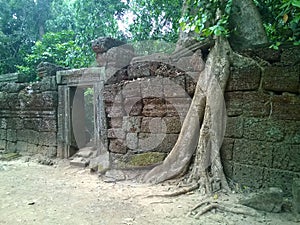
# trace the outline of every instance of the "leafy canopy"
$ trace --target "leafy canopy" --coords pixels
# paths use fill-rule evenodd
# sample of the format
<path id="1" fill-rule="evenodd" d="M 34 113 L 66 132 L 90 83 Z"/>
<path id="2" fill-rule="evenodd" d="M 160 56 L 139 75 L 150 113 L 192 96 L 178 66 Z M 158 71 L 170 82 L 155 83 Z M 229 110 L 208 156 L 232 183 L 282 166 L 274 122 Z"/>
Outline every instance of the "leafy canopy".
<path id="1" fill-rule="evenodd" d="M 228 25 L 228 21 L 231 10 L 231 0 L 88 0 L 84 1 L 78 0 L 0 0 L 1 7 L 0 12 L 0 73 L 6 73 L 18 71 L 29 74 L 33 73 L 38 63 L 42 61 L 47 61 L 72 68 L 86 67 L 92 65 L 95 56 L 90 47 L 90 41 L 100 36 L 109 36 L 120 39 L 127 39 L 142 49 L 150 52 L 155 48 L 161 48 L 156 42 L 152 42 L 152 48 L 147 47 L 147 42 L 140 42 L 146 40 L 163 40 L 173 43 L 177 41 L 179 30 L 196 33 L 199 40 L 215 35 L 229 36 L 231 32 Z M 300 0 L 253 0 L 259 9 L 270 42 L 274 48 L 287 41 L 300 45 L 300 30 L 299 26 L 300 16 Z M 223 13 L 216 17 L 218 10 Z"/>

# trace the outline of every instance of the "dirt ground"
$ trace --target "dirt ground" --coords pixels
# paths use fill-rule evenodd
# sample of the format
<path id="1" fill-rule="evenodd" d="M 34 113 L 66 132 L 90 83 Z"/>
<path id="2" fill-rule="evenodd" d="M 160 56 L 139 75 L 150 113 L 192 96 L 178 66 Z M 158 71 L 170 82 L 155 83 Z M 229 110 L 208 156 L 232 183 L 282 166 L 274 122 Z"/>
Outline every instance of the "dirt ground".
<path id="1" fill-rule="evenodd" d="M 198 219 L 188 215 L 189 211 L 203 199 L 198 192 L 170 198 L 162 197 L 147 198 L 146 196 L 157 194 L 172 190 L 172 186 L 166 184 L 160 185 L 139 184 L 132 181 L 126 181 L 114 183 L 105 183 L 95 174 L 91 174 L 89 170 L 70 166 L 68 161 L 59 160 L 52 166 L 39 165 L 35 160 L 21 159 L 13 161 L 0 161 L 0 225 L 7 225 L 70 225 L 115 225 L 122 224 L 131 225 L 135 224 L 142 225 L 178 225 L 243 224 L 295 225 L 300 223 L 299 217 L 288 213 L 273 214 L 269 213 L 261 213 L 255 217 L 216 211 L 207 213 Z M 236 201 L 239 196 L 236 194 L 220 196 L 225 200 L 232 202 Z"/>

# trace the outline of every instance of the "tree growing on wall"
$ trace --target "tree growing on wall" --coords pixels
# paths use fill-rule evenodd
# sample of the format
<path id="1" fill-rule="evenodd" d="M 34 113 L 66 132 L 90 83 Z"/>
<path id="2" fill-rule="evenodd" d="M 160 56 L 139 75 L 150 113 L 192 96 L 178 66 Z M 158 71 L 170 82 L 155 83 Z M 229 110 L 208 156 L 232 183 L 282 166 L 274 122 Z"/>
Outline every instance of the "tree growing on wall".
<path id="1" fill-rule="evenodd" d="M 161 165 L 157 166 L 147 173 L 144 179 L 144 181 L 158 183 L 188 173 L 187 182 L 191 184 L 191 189 L 199 188 L 203 194 L 208 194 L 221 189 L 229 189 L 223 170 L 220 155 L 220 148 L 222 144 L 222 140 L 225 130 L 225 119 L 226 119 L 223 95 L 229 75 L 229 69 L 232 61 L 239 61 L 243 63 L 246 59 L 233 51 L 237 50 L 254 47 L 259 45 L 268 44 L 268 39 L 261 16 L 253 0 L 185 0 L 183 6 L 183 13 L 181 21 L 182 30 L 178 43 L 188 48 L 195 45 L 195 40 L 200 41 L 199 47 L 203 43 L 207 42 L 212 43 L 206 62 L 200 56 L 195 63 L 201 64 L 205 64 L 204 68 L 200 74 L 193 99 L 190 108 L 184 121 L 182 127 L 178 140 L 170 153 Z M 299 1 L 290 1 L 294 7 L 299 7 Z M 293 34 L 293 41 L 299 41 Z M 293 14 L 296 16 L 300 14 Z"/>

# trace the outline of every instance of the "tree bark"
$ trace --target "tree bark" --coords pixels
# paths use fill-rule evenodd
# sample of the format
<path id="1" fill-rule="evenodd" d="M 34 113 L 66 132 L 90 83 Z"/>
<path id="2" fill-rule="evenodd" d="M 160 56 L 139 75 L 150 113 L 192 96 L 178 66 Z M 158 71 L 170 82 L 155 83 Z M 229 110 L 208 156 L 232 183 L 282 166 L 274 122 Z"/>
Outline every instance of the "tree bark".
<path id="1" fill-rule="evenodd" d="M 219 150 L 222 143 L 225 130 L 226 114 L 224 99 L 223 94 L 229 74 L 229 70 L 231 49 L 226 39 L 222 38 L 217 38 L 215 45 L 209 55 L 204 69 L 200 75 L 197 84 L 194 97 L 186 117 L 183 123 L 179 137 L 174 147 L 163 163 L 150 171 L 143 179 L 147 182 L 151 182 L 158 183 L 175 177 L 185 173 L 196 150 L 195 162 L 192 171 L 190 175 L 189 182 L 196 183 L 200 181 L 203 185 L 205 192 L 214 190 L 210 188 L 213 182 L 219 182 L 224 188 L 228 187 L 222 167 L 220 157 Z"/>
<path id="2" fill-rule="evenodd" d="M 227 118 L 223 94 L 225 90 L 230 71 L 231 59 L 234 54 L 228 41 L 225 37 L 217 37 L 213 46 L 208 56 L 204 69 L 200 74 L 193 99 L 186 117 L 183 123 L 179 137 L 174 147 L 162 164 L 154 168 L 145 175 L 144 180 L 146 182 L 158 183 L 181 175 L 187 172 L 193 157 L 195 157 L 191 170 L 187 179 L 188 183 L 197 184 L 203 194 L 207 194 L 222 189 L 229 189 L 220 158 L 220 150 L 225 132 Z M 247 44 L 241 45 L 241 48 L 261 44 L 266 42 L 266 36 L 257 10 L 253 4 L 252 0 L 232 0 L 236 10 L 238 7 L 243 13 L 237 14 L 232 17 L 237 21 L 239 16 L 250 15 L 254 17 L 241 19 L 242 24 L 239 25 L 240 36 L 247 35 L 249 31 L 253 28 L 257 35 L 253 34 L 248 38 L 243 39 L 243 43 L 247 39 Z M 195 37 L 195 35 L 188 35 L 182 34 L 178 43 L 187 43 L 196 41 L 185 41 L 191 37 Z M 183 10 L 186 10 L 188 1 L 184 1 Z M 229 40 L 235 41 L 234 36 Z M 253 23 L 258 23 L 260 20 L 260 24 L 253 25 Z M 236 12 L 232 11 L 233 15 Z M 199 57 L 199 60 L 204 60 Z"/>

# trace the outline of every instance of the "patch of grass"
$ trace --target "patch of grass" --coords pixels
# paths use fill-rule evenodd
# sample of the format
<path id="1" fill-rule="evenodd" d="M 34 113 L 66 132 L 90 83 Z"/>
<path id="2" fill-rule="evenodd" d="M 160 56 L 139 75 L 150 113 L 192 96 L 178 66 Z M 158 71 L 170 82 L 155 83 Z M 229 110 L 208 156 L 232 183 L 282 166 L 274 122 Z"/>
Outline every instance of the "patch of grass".
<path id="1" fill-rule="evenodd" d="M 131 166 L 146 166 L 161 162 L 163 161 L 166 156 L 166 153 L 152 152 L 146 152 L 148 153 L 143 153 L 134 155 L 132 156 L 127 164 Z"/>

